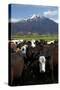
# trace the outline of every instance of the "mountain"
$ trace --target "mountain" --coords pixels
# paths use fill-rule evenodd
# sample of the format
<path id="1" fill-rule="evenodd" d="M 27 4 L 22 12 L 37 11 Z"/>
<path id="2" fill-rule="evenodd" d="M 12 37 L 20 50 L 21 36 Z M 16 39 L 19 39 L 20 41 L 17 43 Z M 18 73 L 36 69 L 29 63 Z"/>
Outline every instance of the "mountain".
<path id="1" fill-rule="evenodd" d="M 31 33 L 38 33 L 42 34 L 49 33 L 58 33 L 58 24 L 52 20 L 51 20 L 48 18 L 41 16 L 43 17 L 34 15 L 32 17 L 26 20 L 22 20 L 18 22 L 13 23 L 15 22 L 9 22 L 10 25 L 11 23 L 11 32 L 12 34 L 24 32 L 23 33 L 33 32 Z"/>

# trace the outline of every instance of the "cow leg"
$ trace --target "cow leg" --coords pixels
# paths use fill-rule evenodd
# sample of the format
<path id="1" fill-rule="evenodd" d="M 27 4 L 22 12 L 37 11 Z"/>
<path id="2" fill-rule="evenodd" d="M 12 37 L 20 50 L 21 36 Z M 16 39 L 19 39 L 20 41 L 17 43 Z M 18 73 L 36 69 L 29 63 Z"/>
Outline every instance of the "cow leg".
<path id="1" fill-rule="evenodd" d="M 11 69 L 11 85 L 13 85 L 14 77 L 13 73 L 13 69 Z"/>
<path id="2" fill-rule="evenodd" d="M 53 62 L 50 66 L 50 72 L 52 84 L 54 81 L 54 71 Z"/>
<path id="3" fill-rule="evenodd" d="M 58 82 L 58 65 L 54 66 L 54 79 L 57 84 Z"/>

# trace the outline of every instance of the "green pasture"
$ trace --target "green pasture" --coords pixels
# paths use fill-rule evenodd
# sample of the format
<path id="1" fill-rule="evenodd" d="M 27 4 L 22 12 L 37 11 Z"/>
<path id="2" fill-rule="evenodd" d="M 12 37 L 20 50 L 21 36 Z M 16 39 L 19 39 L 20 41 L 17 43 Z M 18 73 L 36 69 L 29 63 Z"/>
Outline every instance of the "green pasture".
<path id="1" fill-rule="evenodd" d="M 34 39 L 36 40 L 40 40 L 40 39 L 48 41 L 55 40 L 59 39 L 58 38 L 58 35 L 56 34 L 40 34 L 42 35 L 38 34 L 32 34 L 28 35 L 28 34 L 23 35 L 19 34 L 14 34 L 16 35 L 12 35 L 11 38 L 12 39 L 19 39 L 28 40 L 26 41 Z"/>

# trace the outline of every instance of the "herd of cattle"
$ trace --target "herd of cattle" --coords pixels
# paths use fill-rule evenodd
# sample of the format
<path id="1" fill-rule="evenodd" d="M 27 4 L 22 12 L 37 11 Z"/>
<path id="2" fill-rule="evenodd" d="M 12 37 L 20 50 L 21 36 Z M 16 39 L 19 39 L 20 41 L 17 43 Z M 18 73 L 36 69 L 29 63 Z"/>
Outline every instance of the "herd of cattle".
<path id="1" fill-rule="evenodd" d="M 9 66 L 9 71 L 10 85 L 23 85 L 34 84 L 47 83 L 51 83 L 58 82 L 58 42 L 59 41 L 55 40 L 48 42 L 44 40 L 33 40 L 29 41 L 21 40 L 13 40 L 9 41 L 9 64 L 10 68 Z"/>

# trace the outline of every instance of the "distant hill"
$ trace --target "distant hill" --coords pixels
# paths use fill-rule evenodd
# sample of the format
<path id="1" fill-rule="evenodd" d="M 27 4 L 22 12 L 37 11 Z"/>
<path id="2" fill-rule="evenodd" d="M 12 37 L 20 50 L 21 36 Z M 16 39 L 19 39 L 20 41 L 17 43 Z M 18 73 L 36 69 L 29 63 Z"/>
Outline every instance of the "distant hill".
<path id="1" fill-rule="evenodd" d="M 30 18 L 26 20 L 22 20 L 18 22 L 13 23 L 15 22 L 9 22 L 10 25 L 11 23 L 11 33 L 13 34 L 18 33 L 22 33 L 20 32 L 25 33 L 30 33 L 28 32 L 34 33 L 38 33 L 42 34 L 49 33 L 58 33 L 58 24 L 52 20 L 49 20 L 51 19 L 44 17 L 37 16 Z"/>

